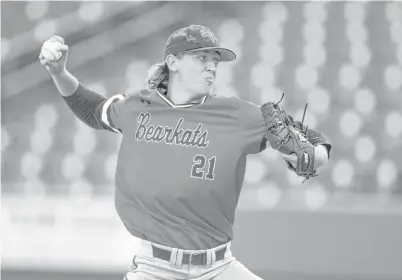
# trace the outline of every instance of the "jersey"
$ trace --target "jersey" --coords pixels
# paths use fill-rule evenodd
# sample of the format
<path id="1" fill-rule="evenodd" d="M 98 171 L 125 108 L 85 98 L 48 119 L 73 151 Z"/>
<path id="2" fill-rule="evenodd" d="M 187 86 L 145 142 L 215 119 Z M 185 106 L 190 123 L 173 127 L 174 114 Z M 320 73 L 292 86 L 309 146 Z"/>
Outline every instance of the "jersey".
<path id="1" fill-rule="evenodd" d="M 119 95 L 112 97 L 103 105 L 102 120 L 111 130 L 124 133 L 118 155 L 115 179 L 115 206 L 118 214 L 124 225 L 132 235 L 156 243 L 175 248 L 199 250 L 211 248 L 232 240 L 235 213 L 245 174 L 247 155 L 257 153 L 265 148 L 264 141 L 265 125 L 260 107 L 236 97 L 220 97 L 210 94 L 197 103 L 182 105 L 174 105 L 165 95 L 155 91 L 142 90 L 125 96 Z"/>

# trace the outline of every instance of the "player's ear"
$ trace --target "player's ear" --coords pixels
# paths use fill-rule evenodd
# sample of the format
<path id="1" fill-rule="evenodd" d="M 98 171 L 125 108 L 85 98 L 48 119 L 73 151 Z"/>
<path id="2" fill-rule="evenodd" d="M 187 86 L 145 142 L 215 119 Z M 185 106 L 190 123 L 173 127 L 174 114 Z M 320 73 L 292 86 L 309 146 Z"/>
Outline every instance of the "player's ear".
<path id="1" fill-rule="evenodd" d="M 166 58 L 166 63 L 170 71 L 175 72 L 179 71 L 178 70 L 178 58 L 170 54 Z"/>

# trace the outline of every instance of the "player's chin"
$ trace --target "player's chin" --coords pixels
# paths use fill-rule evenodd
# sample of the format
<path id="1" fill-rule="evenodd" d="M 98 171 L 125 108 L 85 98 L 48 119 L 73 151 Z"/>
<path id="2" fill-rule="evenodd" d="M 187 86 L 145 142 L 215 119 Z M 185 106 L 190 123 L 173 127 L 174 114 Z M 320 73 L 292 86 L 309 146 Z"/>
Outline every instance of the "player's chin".
<path id="1" fill-rule="evenodd" d="M 213 92 L 215 84 L 213 83 L 203 83 L 200 87 L 200 91 L 199 89 L 200 95 L 204 95 L 209 94 L 212 92 Z"/>

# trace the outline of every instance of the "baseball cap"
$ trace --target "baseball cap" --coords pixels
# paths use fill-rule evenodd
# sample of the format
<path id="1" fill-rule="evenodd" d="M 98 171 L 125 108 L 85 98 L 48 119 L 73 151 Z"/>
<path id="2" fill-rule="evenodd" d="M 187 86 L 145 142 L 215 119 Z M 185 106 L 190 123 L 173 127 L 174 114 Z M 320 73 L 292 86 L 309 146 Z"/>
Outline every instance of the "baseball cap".
<path id="1" fill-rule="evenodd" d="M 177 30 L 170 35 L 165 45 L 165 52 L 164 56 L 165 60 L 169 54 L 175 55 L 186 52 L 198 51 L 207 50 L 216 50 L 221 56 L 221 61 L 232 61 L 236 59 L 236 54 L 232 51 L 226 48 L 221 48 L 218 40 L 211 30 L 204 26 L 192 24 L 186 27 Z"/>

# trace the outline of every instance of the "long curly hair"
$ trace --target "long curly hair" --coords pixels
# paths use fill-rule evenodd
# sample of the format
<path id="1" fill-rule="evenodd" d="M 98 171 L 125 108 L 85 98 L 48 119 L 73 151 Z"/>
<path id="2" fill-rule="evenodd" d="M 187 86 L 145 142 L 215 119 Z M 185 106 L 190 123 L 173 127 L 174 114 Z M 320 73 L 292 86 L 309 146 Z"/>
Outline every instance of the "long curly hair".
<path id="1" fill-rule="evenodd" d="M 149 70 L 148 69 L 148 73 L 146 81 L 149 89 L 155 89 L 159 87 L 161 87 L 167 89 L 167 87 L 169 79 L 169 69 L 167 65 L 166 61 L 162 63 L 157 63 L 151 66 Z"/>
<path id="2" fill-rule="evenodd" d="M 149 70 L 148 69 L 148 73 L 146 81 L 147 84 L 149 89 L 153 90 L 154 89 L 160 88 L 167 89 L 169 81 L 170 73 L 169 67 L 168 67 L 167 63 L 167 59 L 162 63 L 157 63 L 151 66 Z M 184 54 L 185 53 L 180 53 L 175 55 L 174 56 L 174 57 L 179 59 L 183 58 Z"/>

